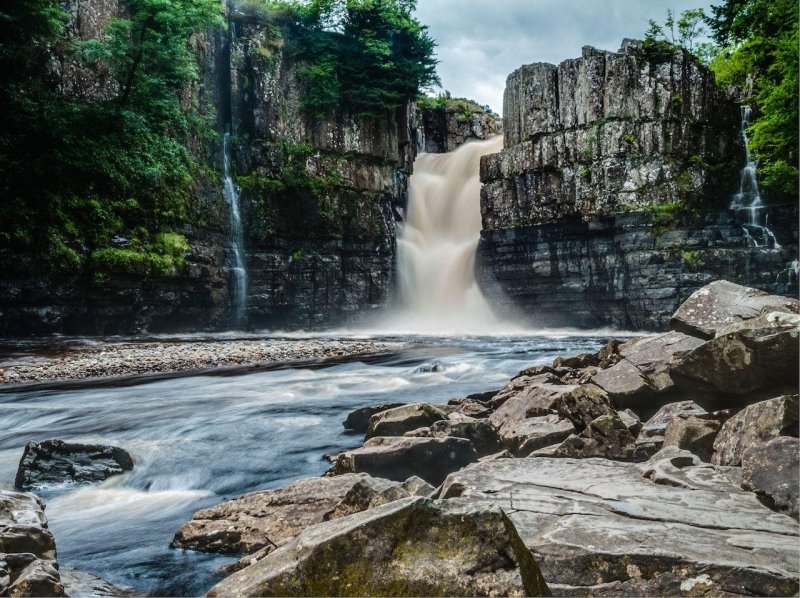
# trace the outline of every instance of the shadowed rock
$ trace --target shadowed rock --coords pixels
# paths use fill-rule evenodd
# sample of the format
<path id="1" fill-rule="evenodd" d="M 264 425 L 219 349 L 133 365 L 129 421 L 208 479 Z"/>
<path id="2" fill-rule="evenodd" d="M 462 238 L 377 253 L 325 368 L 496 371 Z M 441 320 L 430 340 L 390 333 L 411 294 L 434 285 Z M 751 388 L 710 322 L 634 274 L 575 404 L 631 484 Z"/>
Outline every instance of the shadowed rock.
<path id="1" fill-rule="evenodd" d="M 67 483 L 87 483 L 100 481 L 133 469 L 133 460 L 128 452 L 118 447 L 112 446 L 89 444 L 68 443 L 58 440 L 47 440 L 40 443 L 28 443 L 25 448 L 16 474 L 15 485 L 16 489 L 28 489 L 48 485 Z"/>
<path id="2" fill-rule="evenodd" d="M 636 440 L 635 453 L 636 458 L 643 460 L 648 458 L 660 450 L 664 443 L 664 437 L 668 423 L 673 419 L 682 415 L 708 415 L 704 409 L 692 401 L 683 401 L 664 405 L 654 415 L 643 424 Z"/>
<path id="3" fill-rule="evenodd" d="M 742 456 L 742 487 L 757 493 L 769 507 L 780 512 L 784 512 L 798 520 L 798 495 L 800 491 L 800 440 L 792 437 L 780 437 L 745 450 Z"/>
<path id="4" fill-rule="evenodd" d="M 347 517 L 307 528 L 299 537 L 260 561 L 234 574 L 211 589 L 209 596 L 533 596 L 550 595 L 533 557 L 520 540 L 514 527 L 499 507 L 456 501 L 436 501 L 412 497 Z"/>
<path id="5" fill-rule="evenodd" d="M 599 417 L 578 434 L 573 434 L 552 450 L 549 454 L 554 457 L 570 457 L 577 458 L 604 457 L 609 459 L 628 460 L 633 459 L 635 438 L 619 417 L 615 415 L 604 415 Z"/>
<path id="6" fill-rule="evenodd" d="M 710 462 L 714 451 L 713 447 L 714 441 L 721 427 L 722 423 L 712 415 L 692 415 L 680 414 L 668 421 L 664 431 L 663 442 L 664 447 L 673 446 L 687 450 L 696 455 L 706 462 Z"/>

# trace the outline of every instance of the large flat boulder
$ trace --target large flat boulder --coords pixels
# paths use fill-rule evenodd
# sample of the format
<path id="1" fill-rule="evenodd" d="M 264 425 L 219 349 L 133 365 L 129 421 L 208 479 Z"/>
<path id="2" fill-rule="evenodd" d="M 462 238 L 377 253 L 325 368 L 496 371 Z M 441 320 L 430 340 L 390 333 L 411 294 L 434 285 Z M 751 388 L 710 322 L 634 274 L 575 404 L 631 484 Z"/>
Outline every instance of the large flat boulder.
<path id="1" fill-rule="evenodd" d="M 477 463 L 449 476 L 442 488 L 442 497 L 459 497 L 481 504 L 496 504 L 506 511 L 526 546 L 535 554 L 542 573 L 554 595 L 690 595 L 700 592 L 705 595 L 746 594 L 784 596 L 798 592 L 800 542 L 796 520 L 775 513 L 760 503 L 754 494 L 743 490 L 720 471 L 707 464 L 696 465 L 692 458 L 677 461 L 673 475 L 678 485 L 660 484 L 645 477 L 638 464 L 598 459 L 523 458 Z"/>
<path id="2" fill-rule="evenodd" d="M 67 443 L 60 440 L 53 439 L 37 443 L 28 443 L 23 452 L 15 479 L 15 488 L 25 490 L 50 485 L 69 483 L 86 483 L 102 481 L 110 477 L 132 470 L 134 463 L 129 453 L 120 447 L 93 444 Z"/>
<path id="3" fill-rule="evenodd" d="M 606 392 L 618 408 L 658 408 L 652 399 L 657 394 L 666 395 L 674 390 L 674 383 L 670 375 L 670 369 L 673 359 L 702 345 L 702 340 L 675 331 L 648 337 L 636 338 L 619 346 L 619 361 L 607 369 L 601 370 L 591 378 L 592 382 Z"/>
<path id="4" fill-rule="evenodd" d="M 446 419 L 448 414 L 444 409 L 425 403 L 412 403 L 377 413 L 369 418 L 365 439 L 381 436 L 401 436 L 405 433 L 419 428 L 431 426 L 434 422 Z"/>
<path id="5" fill-rule="evenodd" d="M 65 592 L 58 569 L 55 540 L 48 527 L 47 519 L 44 513 L 44 503 L 34 494 L 0 490 L 0 596 L 64 596 Z"/>
<path id="6" fill-rule="evenodd" d="M 735 466 L 741 464 L 743 454 L 747 449 L 762 445 L 779 436 L 798 436 L 798 395 L 787 395 L 750 405 L 725 422 L 714 441 L 712 463 L 719 465 Z"/>
<path id="7" fill-rule="evenodd" d="M 468 439 L 451 437 L 440 438 L 426 437 L 375 437 L 370 439 L 361 447 L 338 455 L 330 473 L 334 476 L 347 473 L 366 473 L 374 476 L 396 481 L 402 481 L 414 475 L 437 487 L 448 474 L 476 461 L 478 457 L 472 444 Z"/>
<path id="8" fill-rule="evenodd" d="M 797 313 L 800 311 L 800 302 L 796 299 L 768 294 L 761 291 L 723 280 L 711 283 L 693 293 L 677 310 L 671 318 L 671 327 L 677 331 L 704 339 L 712 339 L 721 328 L 755 318 L 766 310 L 774 310 Z"/>
<path id="9" fill-rule="evenodd" d="M 703 393 L 702 401 L 707 408 L 729 408 L 747 400 L 748 395 L 782 389 L 797 387 L 798 373 L 798 339 L 800 332 L 796 326 L 780 329 L 771 328 L 745 329 L 729 333 L 710 340 L 680 357 L 671 369 L 672 376 L 679 385 L 689 391 Z"/>
<path id="10" fill-rule="evenodd" d="M 347 517 L 308 528 L 297 538 L 265 558 L 225 579 L 210 590 L 209 596 L 535 596 L 549 595 L 548 589 L 529 550 L 525 548 L 512 524 L 502 511 L 495 506 L 459 501 L 439 501 L 418 498 L 401 500 Z"/>
<path id="11" fill-rule="evenodd" d="M 282 542 L 296 535 L 307 526 L 323 521 L 325 514 L 334 509 L 355 485 L 368 476 L 358 475 L 342 475 L 344 476 L 303 479 L 281 488 L 250 493 L 197 512 L 175 534 L 171 547 L 197 551 L 230 554 L 250 553 L 269 547 L 273 549 Z"/>

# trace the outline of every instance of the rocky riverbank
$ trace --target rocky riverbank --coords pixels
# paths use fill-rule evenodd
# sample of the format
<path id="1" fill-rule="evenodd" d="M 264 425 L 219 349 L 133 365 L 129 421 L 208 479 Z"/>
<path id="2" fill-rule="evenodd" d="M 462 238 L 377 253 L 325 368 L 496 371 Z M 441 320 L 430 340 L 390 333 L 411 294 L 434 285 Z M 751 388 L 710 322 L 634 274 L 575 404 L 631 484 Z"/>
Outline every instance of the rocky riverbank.
<path id="1" fill-rule="evenodd" d="M 393 351 L 400 347 L 400 343 L 345 339 L 341 340 L 311 339 L 294 340 L 276 339 L 226 340 L 204 341 L 105 343 L 98 345 L 71 347 L 54 354 L 35 352 L 0 363 L 0 385 L 73 380 L 80 380 L 200 371 L 217 368 L 254 367 L 300 360 L 321 359 L 339 359 Z"/>
<path id="2" fill-rule="evenodd" d="M 244 555 L 209 595 L 659 595 L 794 595 L 799 589 L 797 358 L 800 302 L 721 281 L 700 289 L 672 316 L 672 332 L 609 343 L 597 353 L 557 358 L 552 365 L 525 369 L 500 391 L 451 400 L 447 406 L 422 403 L 368 407 L 348 416 L 344 426 L 365 432 L 364 446 L 338 455 L 326 477 L 302 480 L 285 488 L 253 493 L 197 513 L 174 537 L 175 548 Z"/>

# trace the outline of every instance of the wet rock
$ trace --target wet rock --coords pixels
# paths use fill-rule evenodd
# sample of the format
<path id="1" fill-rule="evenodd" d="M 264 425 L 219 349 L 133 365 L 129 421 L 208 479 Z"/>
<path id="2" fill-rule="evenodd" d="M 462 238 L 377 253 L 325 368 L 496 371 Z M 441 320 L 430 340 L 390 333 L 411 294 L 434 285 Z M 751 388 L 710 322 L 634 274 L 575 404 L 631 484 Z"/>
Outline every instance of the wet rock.
<path id="1" fill-rule="evenodd" d="M 601 457 L 618 460 L 629 460 L 633 458 L 635 438 L 619 417 L 615 415 L 603 415 L 594 420 L 582 431 L 578 434 L 573 434 L 548 453 L 554 457 L 565 457 L 578 458 Z"/>
<path id="2" fill-rule="evenodd" d="M 461 438 L 375 437 L 368 440 L 362 447 L 342 453 L 337 458 L 331 472 L 335 476 L 347 473 L 366 473 L 374 476 L 396 481 L 401 481 L 416 475 L 432 485 L 439 485 L 447 475 L 477 460 L 477 455 L 471 441 Z"/>
<path id="3" fill-rule="evenodd" d="M 323 516 L 323 520 L 327 521 L 333 519 L 343 517 L 401 499 L 413 496 L 430 496 L 435 492 L 435 488 L 420 478 L 414 477 L 402 483 L 395 482 L 388 480 L 364 475 L 362 480 L 357 481 L 347 493 L 339 504 Z"/>
<path id="4" fill-rule="evenodd" d="M 270 551 L 282 542 L 296 535 L 307 526 L 323 521 L 324 516 L 341 502 L 354 485 L 363 480 L 367 476 L 351 475 L 304 479 L 282 488 L 251 493 L 195 513 L 190 520 L 179 529 L 172 540 L 171 547 L 197 551 L 230 554 L 249 553 L 264 549 Z"/>
<path id="5" fill-rule="evenodd" d="M 642 475 L 638 464 L 600 459 L 523 458 L 477 463 L 449 476 L 442 488 L 441 497 L 460 497 L 473 503 L 495 504 L 506 510 L 526 546 L 536 555 L 542 573 L 554 595 L 682 595 L 681 584 L 707 574 L 707 591 L 717 595 L 746 593 L 775 596 L 790 595 L 798 591 L 800 545 L 796 520 L 769 511 L 753 494 L 743 490 L 709 464 L 675 466 L 672 474 L 681 485 L 657 484 Z"/>
<path id="6" fill-rule="evenodd" d="M 413 403 L 387 410 L 371 416 L 368 423 L 366 433 L 366 439 L 381 436 L 401 436 L 406 432 L 422 427 L 431 426 L 434 422 L 447 419 L 447 413 L 444 409 L 425 403 Z"/>
<path id="7" fill-rule="evenodd" d="M 681 415 L 687 416 L 692 415 L 702 416 L 708 414 L 704 409 L 692 401 L 684 401 L 666 404 L 654 415 L 643 424 L 635 443 L 635 458 L 642 460 L 650 457 L 662 448 L 667 425 L 671 420 Z"/>
<path id="8" fill-rule="evenodd" d="M 478 457 L 483 457 L 499 451 L 503 449 L 498 433 L 489 423 L 487 419 L 476 420 L 470 421 L 458 421 L 446 420 L 435 422 L 430 428 L 430 435 L 437 438 L 452 437 L 464 438 L 470 440 L 474 447 Z"/>
<path id="9" fill-rule="evenodd" d="M 768 442 L 754 446 L 745 450 L 742 456 L 742 487 L 758 494 L 766 505 L 777 511 L 786 513 L 798 520 L 798 495 L 800 491 L 800 440 L 792 437 L 778 437 Z"/>
<path id="10" fill-rule="evenodd" d="M 602 370 L 592 377 L 592 382 L 607 392 L 618 408 L 633 407 L 646 408 L 652 405 L 651 398 L 658 393 L 666 394 L 673 389 L 674 384 L 670 376 L 670 365 L 674 358 L 703 344 L 702 340 L 677 332 L 670 332 L 654 336 L 634 339 L 619 347 L 620 361 L 608 369 Z"/>
<path id="11" fill-rule="evenodd" d="M 64 596 L 64 589 L 58 571 L 55 540 L 48 527 L 47 519 L 44 513 L 44 504 L 37 496 L 28 493 L 0 490 L 0 596 Z"/>
<path id="12" fill-rule="evenodd" d="M 740 465 L 743 453 L 748 449 L 762 445 L 779 436 L 798 436 L 798 395 L 787 395 L 748 406 L 724 423 L 715 440 L 712 462 L 717 465 Z"/>
<path id="13" fill-rule="evenodd" d="M 373 415 L 395 408 L 405 405 L 405 403 L 389 403 L 359 408 L 354 410 L 349 413 L 343 423 L 344 428 L 355 432 L 364 433 L 366 432 L 369 420 Z"/>
<path id="14" fill-rule="evenodd" d="M 696 455 L 704 462 L 710 462 L 714 451 L 713 445 L 722 423 L 712 415 L 690 415 L 680 414 L 668 421 L 663 436 L 663 447 L 673 446 L 687 450 Z"/>
<path id="15" fill-rule="evenodd" d="M 694 292 L 674 313 L 670 322 L 673 329 L 704 339 L 711 339 L 724 327 L 756 318 L 766 309 L 776 309 L 796 313 L 800 312 L 800 300 L 774 295 L 770 295 L 765 292 L 733 283 L 725 280 L 713 282 Z"/>
<path id="16" fill-rule="evenodd" d="M 702 399 L 706 407 L 725 408 L 735 406 L 737 402 L 736 397 L 743 397 L 739 402 L 747 402 L 746 395 L 796 387 L 798 378 L 798 329 L 792 326 L 786 329 L 765 328 L 735 331 L 713 339 L 682 356 L 672 368 L 671 372 L 676 381 L 686 389 L 706 391 Z"/>
<path id="17" fill-rule="evenodd" d="M 118 447 L 104 445 L 69 443 L 58 440 L 47 440 L 40 443 L 28 443 L 25 448 L 16 474 L 15 485 L 16 489 L 29 489 L 52 484 L 97 482 L 133 469 L 133 460 L 128 452 Z"/>
<path id="18" fill-rule="evenodd" d="M 260 561 L 222 581 L 209 591 L 210 596 L 430 596 L 549 595 L 548 589 L 531 554 L 521 543 L 514 527 L 499 508 L 456 501 L 439 501 L 417 498 L 398 501 L 344 518 L 307 528 L 299 537 Z"/>
<path id="19" fill-rule="evenodd" d="M 137 594 L 132 590 L 117 586 L 97 576 L 80 570 L 65 568 L 61 567 L 59 571 L 61 579 L 63 585 L 67 596 L 85 598 L 119 597 L 126 596 L 134 596 Z"/>

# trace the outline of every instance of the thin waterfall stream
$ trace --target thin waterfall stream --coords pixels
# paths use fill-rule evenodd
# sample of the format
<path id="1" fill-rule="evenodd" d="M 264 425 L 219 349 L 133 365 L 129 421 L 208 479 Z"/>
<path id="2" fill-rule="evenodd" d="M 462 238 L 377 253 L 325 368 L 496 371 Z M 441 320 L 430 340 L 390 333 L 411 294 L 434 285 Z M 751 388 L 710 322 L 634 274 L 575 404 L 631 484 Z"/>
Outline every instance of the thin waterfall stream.
<path id="1" fill-rule="evenodd" d="M 231 290 L 232 322 L 234 328 L 240 328 L 244 322 L 247 294 L 247 274 L 244 256 L 244 245 L 239 192 L 231 176 L 230 159 L 230 131 L 224 134 L 223 147 L 223 196 L 229 208 L 230 219 L 229 244 L 232 256 L 232 264 L 230 268 L 232 281 Z"/>
<path id="2" fill-rule="evenodd" d="M 747 212 L 747 222 L 743 227 L 749 241 L 756 247 L 774 248 L 779 249 L 780 245 L 772 231 L 768 227 L 768 219 L 765 205 L 760 192 L 757 176 L 757 162 L 752 158 L 749 145 L 748 129 L 752 115 L 751 107 L 742 104 L 740 133 L 745 149 L 745 164 L 741 171 L 739 192 L 734 195 L 731 209 L 738 211 L 743 210 Z"/>
<path id="3" fill-rule="evenodd" d="M 468 330 L 473 331 L 487 330 L 500 324 L 474 278 L 475 260 L 481 228 L 479 167 L 481 156 L 501 151 L 503 142 L 502 135 L 485 140 L 466 143 L 453 152 L 442 154 L 421 154 L 417 157 L 409 186 L 409 200 L 404 225 L 397 241 L 397 264 L 400 310 L 395 320 L 412 329 L 426 331 Z"/>

